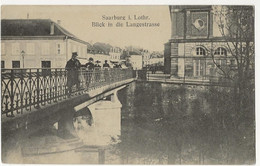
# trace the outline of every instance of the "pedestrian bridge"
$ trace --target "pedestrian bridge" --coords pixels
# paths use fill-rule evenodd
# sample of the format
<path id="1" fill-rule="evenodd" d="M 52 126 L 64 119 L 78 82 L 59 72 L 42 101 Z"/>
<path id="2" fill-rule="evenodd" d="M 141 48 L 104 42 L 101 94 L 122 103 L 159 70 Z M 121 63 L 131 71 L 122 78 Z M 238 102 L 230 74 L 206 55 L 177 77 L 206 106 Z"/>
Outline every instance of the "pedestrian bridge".
<path id="1" fill-rule="evenodd" d="M 19 129 L 26 129 L 26 131 L 33 131 L 47 124 L 52 124 L 57 121 L 61 120 L 60 127 L 68 126 L 68 117 L 73 116 L 74 112 L 70 112 L 76 107 L 83 109 L 89 105 L 108 96 L 115 95 L 119 89 L 124 87 L 131 82 L 135 80 L 136 76 L 135 71 L 128 69 L 102 69 L 90 71 L 83 68 L 78 71 L 79 72 L 80 88 L 73 87 L 71 95 L 68 95 L 67 90 L 67 71 L 64 69 L 6 69 L 2 70 L 1 80 L 2 92 L 1 96 L 2 130 L 3 133 L 12 131 L 16 131 Z"/>

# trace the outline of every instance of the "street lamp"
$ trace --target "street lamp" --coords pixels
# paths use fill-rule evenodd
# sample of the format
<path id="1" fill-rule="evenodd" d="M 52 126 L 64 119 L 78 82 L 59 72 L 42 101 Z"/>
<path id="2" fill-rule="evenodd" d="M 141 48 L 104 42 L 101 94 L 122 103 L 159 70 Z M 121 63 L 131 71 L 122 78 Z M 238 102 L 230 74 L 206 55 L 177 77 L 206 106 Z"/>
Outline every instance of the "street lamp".
<path id="1" fill-rule="evenodd" d="M 24 67 L 24 61 L 25 51 L 23 50 L 22 49 L 21 53 L 23 64 L 23 69 Z"/>

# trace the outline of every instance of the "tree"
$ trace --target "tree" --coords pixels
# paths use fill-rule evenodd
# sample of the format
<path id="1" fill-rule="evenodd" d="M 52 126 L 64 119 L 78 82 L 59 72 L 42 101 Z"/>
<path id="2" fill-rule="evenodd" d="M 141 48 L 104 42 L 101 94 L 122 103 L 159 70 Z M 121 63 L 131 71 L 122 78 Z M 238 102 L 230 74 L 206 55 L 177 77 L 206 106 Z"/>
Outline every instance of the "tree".
<path id="1" fill-rule="evenodd" d="M 214 16 L 220 32 L 224 41 L 225 41 L 227 51 L 231 54 L 231 57 L 226 56 L 227 60 L 234 61 L 229 65 L 220 65 L 217 61 L 218 58 L 212 50 L 211 55 L 215 65 L 219 70 L 220 75 L 229 80 L 234 90 L 228 93 L 227 89 L 223 90 L 215 89 L 213 95 L 209 94 L 213 97 L 211 100 L 212 109 L 217 108 L 212 112 L 216 115 L 212 116 L 219 125 L 217 125 L 220 131 L 227 131 L 222 133 L 228 140 L 226 144 L 227 152 L 228 155 L 227 160 L 232 159 L 230 151 L 234 151 L 233 156 L 240 156 L 242 161 L 246 161 L 246 158 L 254 158 L 255 138 L 255 129 L 254 88 L 254 74 L 255 64 L 254 59 L 255 55 L 254 28 L 254 10 L 253 6 L 214 6 Z"/>
<path id="2" fill-rule="evenodd" d="M 215 20 L 218 25 L 220 32 L 226 43 L 227 51 L 231 54 L 231 58 L 234 63 L 232 63 L 228 66 L 222 66 L 216 63 L 216 57 L 213 52 L 211 53 L 213 61 L 223 76 L 228 79 L 233 83 L 234 87 L 234 94 L 237 100 L 238 108 L 244 109 L 245 104 L 244 101 L 250 100 L 248 98 L 254 90 L 254 69 L 255 65 L 254 60 L 255 55 L 254 32 L 254 10 L 253 6 L 215 6 L 214 8 Z"/>
<path id="3" fill-rule="evenodd" d="M 132 64 L 130 62 L 130 58 L 129 51 L 125 50 L 123 50 L 121 56 L 120 54 L 120 58 L 121 60 L 125 60 L 125 65 L 128 67 L 132 67 Z"/>

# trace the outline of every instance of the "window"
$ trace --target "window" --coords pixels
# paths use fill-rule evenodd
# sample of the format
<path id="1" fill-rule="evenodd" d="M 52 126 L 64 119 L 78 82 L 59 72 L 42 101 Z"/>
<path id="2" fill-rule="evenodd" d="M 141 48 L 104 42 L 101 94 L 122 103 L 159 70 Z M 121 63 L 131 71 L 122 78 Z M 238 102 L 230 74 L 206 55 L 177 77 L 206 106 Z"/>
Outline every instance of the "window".
<path id="1" fill-rule="evenodd" d="M 204 76 L 206 72 L 205 69 L 205 64 L 206 66 L 205 61 L 206 60 L 193 60 L 194 66 L 194 76 Z"/>
<path id="2" fill-rule="evenodd" d="M 51 61 L 41 61 L 42 68 L 51 68 Z"/>
<path id="3" fill-rule="evenodd" d="M 192 77 L 193 75 L 193 65 L 191 63 L 187 63 L 186 65 L 185 63 L 185 75 L 188 77 Z"/>
<path id="4" fill-rule="evenodd" d="M 5 44 L 3 43 L 1 43 L 1 54 L 4 55 L 5 53 Z"/>
<path id="5" fill-rule="evenodd" d="M 64 45 L 62 43 L 58 43 L 56 46 L 56 47 L 57 52 L 55 52 L 59 55 L 64 54 Z"/>
<path id="6" fill-rule="evenodd" d="M 19 55 L 20 53 L 20 47 L 19 43 L 13 43 L 12 46 L 12 55 Z"/>
<path id="7" fill-rule="evenodd" d="M 41 61 L 42 73 L 44 77 L 50 75 L 51 73 L 51 69 L 50 71 L 51 65 L 51 61 Z"/>
<path id="8" fill-rule="evenodd" d="M 35 47 L 34 43 L 27 43 L 27 52 L 26 53 L 30 55 L 36 54 L 35 53 Z"/>
<path id="9" fill-rule="evenodd" d="M 20 68 L 20 61 L 12 61 L 12 68 Z"/>
<path id="10" fill-rule="evenodd" d="M 1 68 L 5 68 L 5 61 L 1 61 Z"/>
<path id="11" fill-rule="evenodd" d="M 226 66 L 227 64 L 227 60 L 225 59 L 221 59 L 221 64 L 222 66 Z"/>
<path id="12" fill-rule="evenodd" d="M 231 65 L 235 65 L 235 60 L 234 59 L 230 59 L 230 63 Z"/>
<path id="13" fill-rule="evenodd" d="M 42 55 L 49 55 L 49 50 L 50 48 L 49 43 L 43 43 L 42 46 Z"/>
<path id="14" fill-rule="evenodd" d="M 206 54 L 206 52 L 204 48 L 200 47 L 196 48 L 196 55 L 205 56 Z"/>
<path id="15" fill-rule="evenodd" d="M 214 54 L 215 55 L 219 55 L 226 56 L 227 54 L 227 52 L 225 48 L 221 47 L 217 48 Z"/>

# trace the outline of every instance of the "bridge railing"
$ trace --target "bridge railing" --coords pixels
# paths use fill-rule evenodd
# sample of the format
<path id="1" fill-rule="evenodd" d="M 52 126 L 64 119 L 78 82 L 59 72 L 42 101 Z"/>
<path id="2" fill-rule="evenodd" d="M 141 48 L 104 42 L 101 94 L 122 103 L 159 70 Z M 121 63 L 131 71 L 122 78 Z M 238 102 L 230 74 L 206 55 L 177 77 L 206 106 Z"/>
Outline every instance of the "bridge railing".
<path id="1" fill-rule="evenodd" d="M 68 91 L 67 82 L 68 72 L 64 69 L 59 68 L 52 69 L 2 69 L 1 72 L 1 112 L 7 116 L 14 116 L 14 113 L 21 114 L 25 111 L 30 111 L 34 108 L 39 108 L 48 104 L 54 103 L 66 99 L 68 96 Z M 78 71 L 79 88 L 73 87 L 72 91 L 73 95 L 80 95 L 81 92 L 86 91 L 107 85 L 134 77 L 134 71 L 130 69 L 104 69 L 94 70 L 90 71 L 83 68 Z"/>
<path id="2" fill-rule="evenodd" d="M 195 77 L 193 76 L 188 76 L 184 75 L 183 77 L 177 76 L 171 76 L 170 74 L 156 73 L 152 73 L 151 71 L 145 70 L 138 70 L 138 78 L 139 80 L 154 81 L 165 82 L 184 83 L 192 83 L 190 84 L 196 83 L 194 84 L 204 83 L 210 85 L 217 85 L 228 86 L 232 85 L 232 83 L 230 79 L 220 76 L 213 76 L 207 75 Z"/>

